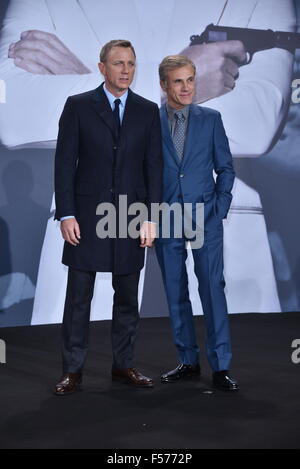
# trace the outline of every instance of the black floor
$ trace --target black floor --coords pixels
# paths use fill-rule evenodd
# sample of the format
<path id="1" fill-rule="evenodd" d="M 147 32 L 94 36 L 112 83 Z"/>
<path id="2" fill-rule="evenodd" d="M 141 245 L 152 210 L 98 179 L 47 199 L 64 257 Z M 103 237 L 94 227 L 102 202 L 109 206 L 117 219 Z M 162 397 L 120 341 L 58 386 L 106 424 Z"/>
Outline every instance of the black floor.
<path id="1" fill-rule="evenodd" d="M 110 380 L 111 355 L 110 350 L 110 322 L 91 323 L 90 350 L 85 372 L 84 391 L 71 396 L 59 397 L 51 395 L 51 387 L 60 376 L 60 326 L 41 326 L 0 329 L 0 338 L 7 342 L 7 363 L 0 365 L 0 448 L 94 448 L 127 449 L 154 448 L 160 449 L 227 448 L 300 448 L 300 366 L 292 363 L 292 341 L 300 338 L 300 313 L 257 315 L 230 315 L 234 352 L 232 375 L 240 380 L 241 393 L 231 395 L 212 390 L 210 386 L 210 371 L 204 356 L 202 358 L 203 378 L 198 381 L 164 385 L 159 382 L 160 373 L 173 367 L 178 363 L 172 342 L 168 318 L 142 319 L 140 327 L 136 366 L 157 381 L 154 389 L 136 389 L 120 384 L 112 384 Z M 200 343 L 203 344 L 203 317 L 196 317 Z"/>

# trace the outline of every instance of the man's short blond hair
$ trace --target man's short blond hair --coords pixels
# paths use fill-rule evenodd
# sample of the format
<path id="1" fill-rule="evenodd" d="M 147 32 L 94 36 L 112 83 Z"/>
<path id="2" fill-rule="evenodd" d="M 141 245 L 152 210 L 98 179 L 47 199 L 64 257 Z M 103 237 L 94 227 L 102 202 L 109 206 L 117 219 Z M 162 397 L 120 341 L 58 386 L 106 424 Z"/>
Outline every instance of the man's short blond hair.
<path id="1" fill-rule="evenodd" d="M 112 40 L 105 44 L 102 48 L 100 54 L 100 62 L 104 63 L 107 59 L 109 52 L 113 49 L 111 48 L 118 47 L 131 48 L 131 49 L 136 59 L 136 55 L 135 50 L 133 46 L 130 41 L 126 40 L 118 39 L 120 40 Z"/>
<path id="2" fill-rule="evenodd" d="M 196 74 L 196 67 L 193 61 L 187 57 L 183 55 L 169 55 L 163 59 L 159 66 L 159 76 L 161 81 L 164 82 L 167 80 L 167 75 L 169 70 L 172 70 L 186 66 L 191 66 L 194 70 L 194 74 Z"/>

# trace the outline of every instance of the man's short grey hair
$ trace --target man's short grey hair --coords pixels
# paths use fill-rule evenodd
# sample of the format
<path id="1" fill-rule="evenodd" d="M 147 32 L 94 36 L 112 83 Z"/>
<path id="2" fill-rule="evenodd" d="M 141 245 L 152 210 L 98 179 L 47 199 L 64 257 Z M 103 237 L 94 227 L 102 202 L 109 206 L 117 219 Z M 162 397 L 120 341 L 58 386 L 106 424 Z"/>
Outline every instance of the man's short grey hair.
<path id="1" fill-rule="evenodd" d="M 187 57 L 183 55 L 170 55 L 164 58 L 159 66 L 159 72 L 160 80 L 164 83 L 167 79 L 167 75 L 169 70 L 173 70 L 186 66 L 191 66 L 194 70 L 195 75 L 196 73 L 196 67 L 193 61 L 191 60 Z"/>
<path id="2" fill-rule="evenodd" d="M 113 49 L 111 48 L 118 47 L 131 48 L 132 52 L 136 58 L 136 54 L 133 46 L 130 41 L 126 40 L 118 39 L 120 40 L 112 40 L 105 44 L 102 48 L 100 54 L 100 62 L 104 63 L 107 59 L 109 52 Z"/>

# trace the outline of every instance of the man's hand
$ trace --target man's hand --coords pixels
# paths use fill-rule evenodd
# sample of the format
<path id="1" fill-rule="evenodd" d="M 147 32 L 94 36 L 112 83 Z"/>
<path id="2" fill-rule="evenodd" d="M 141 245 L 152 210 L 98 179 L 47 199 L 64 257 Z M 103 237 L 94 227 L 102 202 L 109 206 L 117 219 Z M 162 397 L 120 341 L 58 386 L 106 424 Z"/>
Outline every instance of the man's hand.
<path id="1" fill-rule="evenodd" d="M 9 48 L 8 57 L 13 59 L 16 66 L 34 74 L 51 74 L 55 75 L 66 74 L 86 74 L 91 72 L 63 43 L 56 35 L 38 30 L 23 31 L 18 42 L 10 44 Z"/>
<path id="2" fill-rule="evenodd" d="M 63 239 L 67 242 L 74 246 L 80 245 L 79 244 L 79 239 L 81 239 L 79 225 L 75 218 L 71 218 L 62 221 L 60 226 L 62 234 Z"/>
<path id="3" fill-rule="evenodd" d="M 140 235 L 140 242 L 141 240 L 140 247 L 146 248 L 144 247 L 153 247 L 153 244 L 156 237 L 156 223 L 144 222 L 141 228 Z"/>
<path id="4" fill-rule="evenodd" d="M 183 50 L 181 54 L 190 58 L 195 64 L 197 68 L 197 82 L 195 99 L 196 103 L 201 103 L 225 94 L 231 91 L 235 85 L 235 81 L 238 77 L 239 70 L 239 66 L 245 63 L 247 56 L 245 48 L 242 42 L 237 40 L 225 41 L 191 46 Z"/>

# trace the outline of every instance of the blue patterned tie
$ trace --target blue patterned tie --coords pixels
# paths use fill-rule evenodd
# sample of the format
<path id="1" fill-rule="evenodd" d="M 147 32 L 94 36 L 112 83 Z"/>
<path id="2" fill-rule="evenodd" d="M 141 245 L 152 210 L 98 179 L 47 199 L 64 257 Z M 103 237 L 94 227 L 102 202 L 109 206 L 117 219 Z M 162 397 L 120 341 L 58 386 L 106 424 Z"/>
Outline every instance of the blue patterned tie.
<path id="1" fill-rule="evenodd" d="M 176 151 L 180 160 L 183 158 L 184 151 L 185 137 L 185 118 L 182 112 L 175 112 L 174 116 L 176 120 L 174 131 L 173 140 Z"/>

